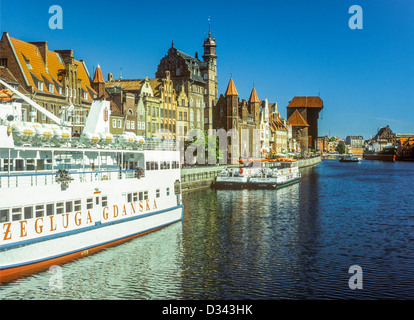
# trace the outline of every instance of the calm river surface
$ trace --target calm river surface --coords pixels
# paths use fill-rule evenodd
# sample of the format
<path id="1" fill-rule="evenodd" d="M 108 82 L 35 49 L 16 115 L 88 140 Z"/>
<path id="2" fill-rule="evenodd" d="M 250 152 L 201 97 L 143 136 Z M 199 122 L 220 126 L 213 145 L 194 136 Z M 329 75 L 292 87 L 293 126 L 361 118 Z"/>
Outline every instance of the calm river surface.
<path id="1" fill-rule="evenodd" d="M 302 169 L 301 183 L 274 191 L 223 191 L 205 190 L 184 195 L 185 212 L 183 221 L 88 257 L 62 265 L 62 286 L 57 288 L 48 286 L 54 274 L 47 271 L 30 276 L 0 287 L 0 299 L 282 299 L 414 299 L 414 163 L 367 161 L 359 163 L 340 163 L 336 160 L 324 160 L 318 166 Z M 352 274 L 347 272 L 352 265 L 359 265 L 363 272 L 363 289 L 350 290 L 348 283 Z"/>

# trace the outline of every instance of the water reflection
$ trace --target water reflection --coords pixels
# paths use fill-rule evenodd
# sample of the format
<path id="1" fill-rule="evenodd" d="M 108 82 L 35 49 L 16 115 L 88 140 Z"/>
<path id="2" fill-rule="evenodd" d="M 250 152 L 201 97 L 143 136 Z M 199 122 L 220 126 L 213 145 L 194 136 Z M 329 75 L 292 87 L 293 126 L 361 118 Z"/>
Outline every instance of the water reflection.
<path id="1" fill-rule="evenodd" d="M 414 165 L 409 163 L 387 163 L 372 161 L 344 165 L 335 160 L 324 160 L 319 166 L 301 169 L 303 178 L 299 184 L 276 190 L 205 190 L 184 195 L 185 212 L 182 223 L 177 223 L 124 244 L 62 266 L 63 274 L 63 289 L 52 291 L 49 287 L 50 273 L 43 272 L 14 282 L 0 288 L 0 298 L 35 299 L 286 299 L 380 299 L 385 298 L 414 299 L 414 213 L 412 209 Z M 355 264 L 360 265 L 364 272 L 364 290 L 350 290 L 348 268 Z"/>

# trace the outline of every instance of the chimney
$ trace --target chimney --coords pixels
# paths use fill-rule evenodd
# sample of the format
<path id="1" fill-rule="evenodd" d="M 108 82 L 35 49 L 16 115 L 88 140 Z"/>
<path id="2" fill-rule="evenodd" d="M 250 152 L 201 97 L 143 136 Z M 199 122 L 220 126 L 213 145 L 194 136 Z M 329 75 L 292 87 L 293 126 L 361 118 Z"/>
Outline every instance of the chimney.
<path id="1" fill-rule="evenodd" d="M 46 41 L 42 41 L 40 42 L 29 42 L 32 44 L 36 46 L 37 46 L 38 49 L 43 61 L 47 70 L 48 66 L 48 42 Z"/>

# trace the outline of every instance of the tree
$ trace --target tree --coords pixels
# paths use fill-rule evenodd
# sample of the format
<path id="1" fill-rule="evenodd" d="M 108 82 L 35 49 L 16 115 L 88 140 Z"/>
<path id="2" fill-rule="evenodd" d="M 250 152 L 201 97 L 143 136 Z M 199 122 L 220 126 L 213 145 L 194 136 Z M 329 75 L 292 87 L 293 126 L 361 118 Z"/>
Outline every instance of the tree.
<path id="1" fill-rule="evenodd" d="M 346 148 L 345 144 L 341 141 L 342 142 L 339 142 L 336 148 L 336 151 L 340 152 L 338 153 L 340 154 L 344 154 L 346 152 Z"/>

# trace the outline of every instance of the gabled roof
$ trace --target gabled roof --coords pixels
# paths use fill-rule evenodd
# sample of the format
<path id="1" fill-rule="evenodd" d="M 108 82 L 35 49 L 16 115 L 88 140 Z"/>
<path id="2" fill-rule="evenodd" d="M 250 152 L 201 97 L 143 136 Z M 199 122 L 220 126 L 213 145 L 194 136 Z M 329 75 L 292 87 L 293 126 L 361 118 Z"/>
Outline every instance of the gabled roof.
<path id="1" fill-rule="evenodd" d="M 233 78 L 231 78 L 228 85 L 227 89 L 225 93 L 225 96 L 231 95 L 235 95 L 238 96 L 238 92 L 237 91 L 234 83 L 232 79 Z"/>
<path id="2" fill-rule="evenodd" d="M 280 114 L 271 114 L 273 113 L 269 114 L 269 126 L 272 132 L 279 131 L 288 131 L 279 115 Z"/>
<path id="3" fill-rule="evenodd" d="M 65 90 L 59 93 L 58 87 L 63 87 L 58 76 L 60 70 L 65 70 L 66 68 L 64 63 L 59 53 L 47 50 L 47 66 L 43 59 L 39 49 L 35 44 L 27 42 L 14 38 L 8 36 L 25 78 L 27 79 L 28 85 L 38 92 L 50 93 L 59 96 L 64 96 Z M 91 82 L 88 71 L 83 61 L 74 60 L 74 62 L 78 67 L 78 79 L 81 80 L 81 86 L 84 91 L 89 93 L 87 101 L 81 97 L 82 100 L 91 102 L 96 91 L 93 90 L 91 86 Z M 38 89 L 36 81 L 46 82 L 46 83 L 53 84 L 53 92 L 49 92 L 49 85 L 44 85 L 42 90 Z"/>
<path id="4" fill-rule="evenodd" d="M 323 108 L 323 103 L 322 99 L 318 96 L 295 96 L 289 103 L 287 107 L 288 108 L 313 107 L 311 108 Z"/>
<path id="5" fill-rule="evenodd" d="M 287 121 L 289 121 L 287 122 L 293 126 L 301 127 L 305 127 L 309 126 L 302 116 L 298 111 L 299 110 L 295 110 L 295 112 L 291 115 Z"/>
<path id="6" fill-rule="evenodd" d="M 249 100 L 250 103 L 253 103 L 260 102 L 260 101 L 257 94 L 255 87 L 253 87 Z"/>

